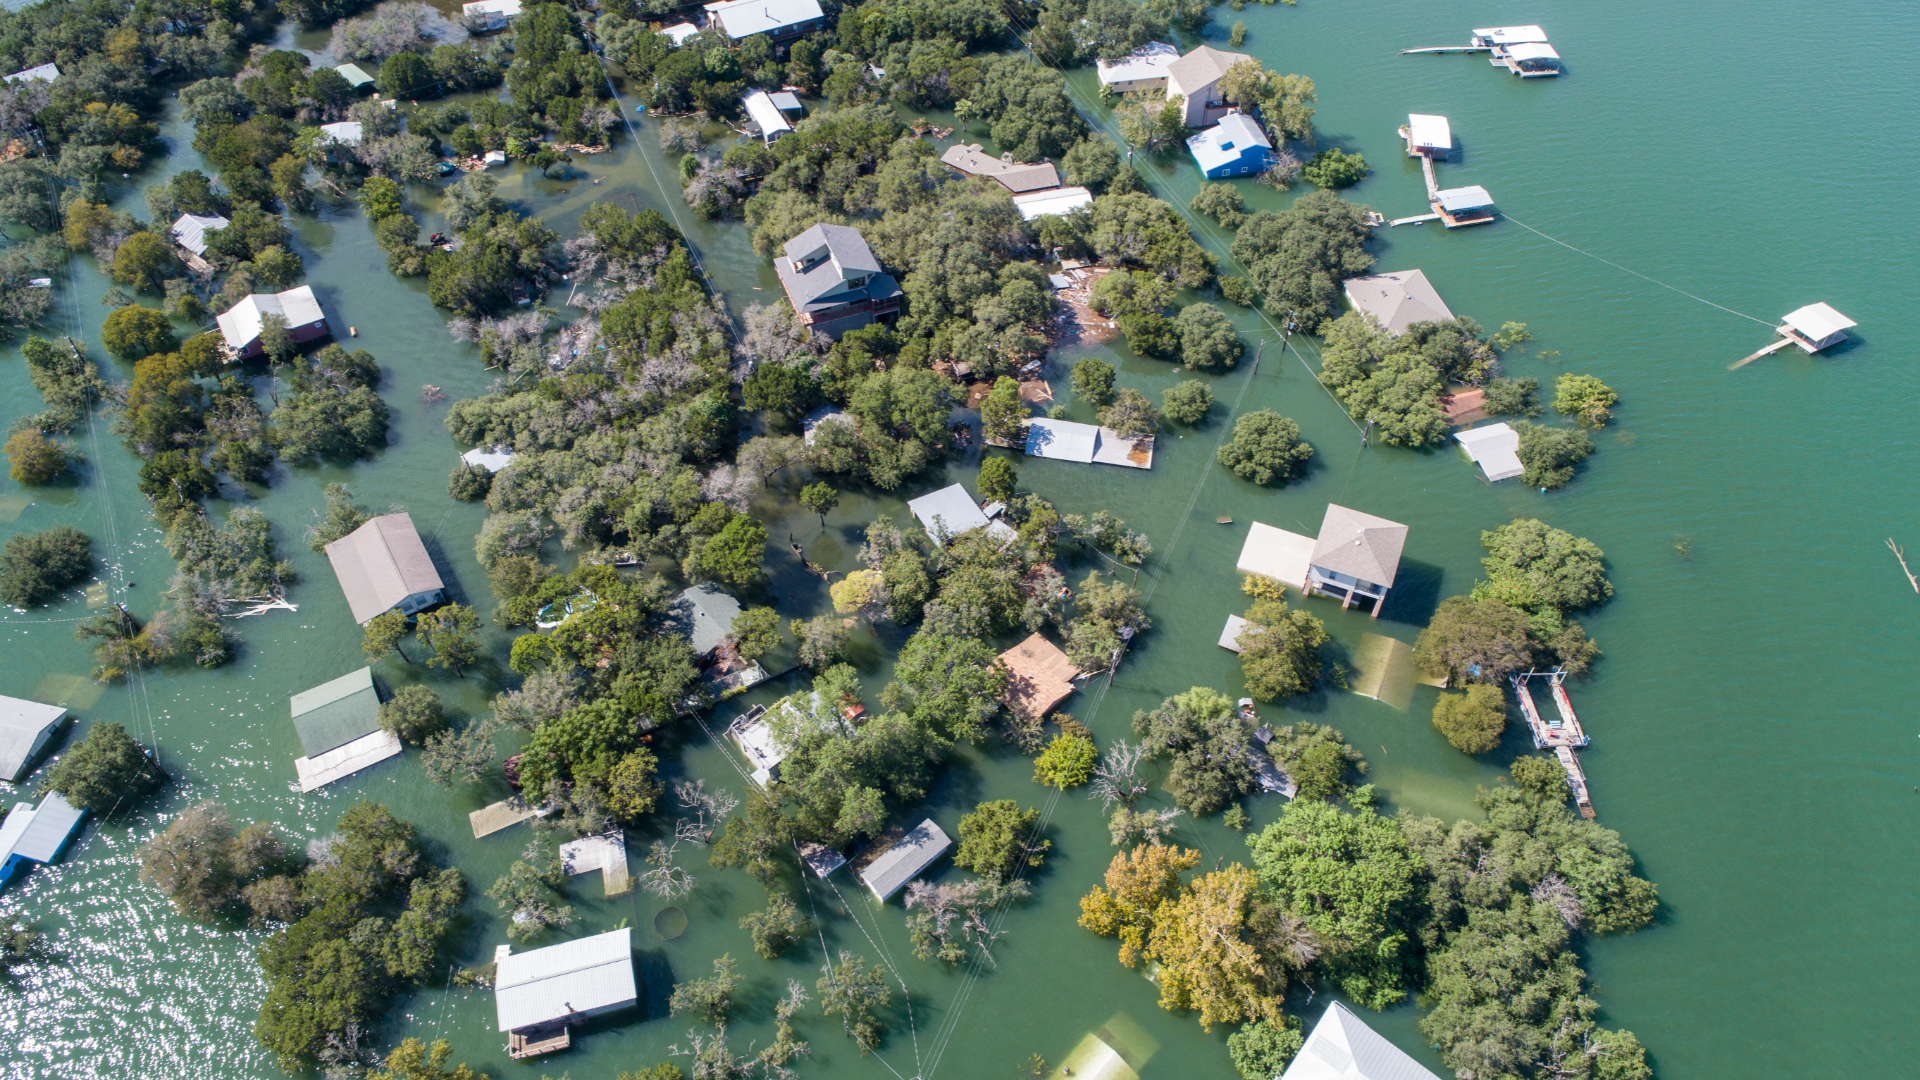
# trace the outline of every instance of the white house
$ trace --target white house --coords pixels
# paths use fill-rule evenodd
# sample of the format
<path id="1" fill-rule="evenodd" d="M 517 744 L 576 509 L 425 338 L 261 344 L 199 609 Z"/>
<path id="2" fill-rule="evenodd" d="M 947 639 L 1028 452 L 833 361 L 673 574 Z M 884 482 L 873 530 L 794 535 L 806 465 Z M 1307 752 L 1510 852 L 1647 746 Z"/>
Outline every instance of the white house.
<path id="1" fill-rule="evenodd" d="M 472 31 L 488 31 L 506 28 L 522 11 L 522 0 L 475 0 L 462 6 L 462 18 L 466 26 Z"/>
<path id="2" fill-rule="evenodd" d="M 1279 1080 L 1440 1080 L 1437 1076 L 1365 1024 L 1360 1018 L 1337 1001 L 1331 1003 Z"/>
<path id="3" fill-rule="evenodd" d="M 623 928 L 517 954 L 504 944 L 496 949 L 494 981 L 498 1030 L 509 1033 L 509 1055 L 518 1058 L 563 1048 L 571 1042 L 566 1029 L 596 1016 L 636 1005 L 638 994 L 632 958 L 631 928 Z M 558 1028 L 560 1036 L 535 1045 L 534 1041 Z"/>
<path id="4" fill-rule="evenodd" d="M 925 819 L 903 839 L 876 858 L 859 876 L 878 899 L 884 902 L 927 868 L 952 846 L 952 841 L 933 820 Z"/>
<path id="5" fill-rule="evenodd" d="M 251 294 L 215 320 L 227 346 L 239 360 L 260 356 L 264 351 L 261 340 L 264 316 L 277 314 L 284 320 L 286 328 L 296 343 L 303 343 L 328 335 L 328 328 L 324 315 L 310 286 L 301 286 L 276 294 Z"/>
<path id="6" fill-rule="evenodd" d="M 957 483 L 909 501 L 908 508 L 937 545 L 942 545 L 941 536 L 954 537 L 978 529 L 987 529 L 989 533 L 1010 540 L 1017 534 L 1003 521 L 990 520 L 961 484 Z"/>
<path id="7" fill-rule="evenodd" d="M 408 514 L 403 512 L 374 517 L 346 536 L 325 546 L 325 551 L 356 620 L 362 625 L 392 609 L 409 615 L 444 600 L 444 585 Z"/>
<path id="8" fill-rule="evenodd" d="M 659 32 L 668 37 L 675 47 L 683 46 L 687 40 L 699 33 L 700 28 L 689 22 L 681 22 L 664 28 Z"/>
<path id="9" fill-rule="evenodd" d="M 1185 124 L 1189 127 L 1205 127 L 1224 113 L 1227 106 L 1219 91 L 1219 82 L 1233 64 L 1245 58 L 1242 54 L 1230 53 L 1203 45 L 1168 65 L 1166 83 L 1168 99 L 1182 98 Z"/>
<path id="10" fill-rule="evenodd" d="M 1122 60 L 1096 60 L 1097 75 L 1103 87 L 1110 87 L 1115 94 L 1149 90 L 1164 90 L 1167 84 L 1167 70 L 1180 56 L 1178 48 L 1170 43 L 1150 42 Z"/>
<path id="11" fill-rule="evenodd" d="M 762 90 L 755 90 L 743 99 L 745 111 L 759 130 L 764 143 L 771 143 L 794 129 L 769 94 Z"/>
<path id="12" fill-rule="evenodd" d="M 826 18 L 818 0 L 723 0 L 704 5 L 712 24 L 717 24 L 733 39 L 738 40 L 757 34 L 768 34 L 777 44 L 826 25 Z"/>
<path id="13" fill-rule="evenodd" d="M 1027 222 L 1043 216 L 1068 214 L 1093 204 L 1094 198 L 1086 187 L 1074 186 L 1054 189 L 1013 196 L 1012 202 Z"/>

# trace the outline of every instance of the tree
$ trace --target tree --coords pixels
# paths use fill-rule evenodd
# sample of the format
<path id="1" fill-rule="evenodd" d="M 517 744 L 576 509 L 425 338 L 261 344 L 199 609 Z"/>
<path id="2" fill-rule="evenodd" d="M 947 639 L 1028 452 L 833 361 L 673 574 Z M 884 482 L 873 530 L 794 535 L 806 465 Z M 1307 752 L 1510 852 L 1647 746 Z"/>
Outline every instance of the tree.
<path id="1" fill-rule="evenodd" d="M 1187 379 L 1163 391 L 1162 416 L 1169 421 L 1189 426 L 1196 426 L 1204 422 L 1213 405 L 1213 395 L 1210 387 L 1199 379 Z"/>
<path id="2" fill-rule="evenodd" d="M 1256 602 L 1246 615 L 1248 625 L 1237 639 L 1242 648 L 1240 659 L 1249 694 L 1262 701 L 1305 695 L 1317 687 L 1322 665 L 1321 650 L 1331 639 L 1320 619 L 1303 610 L 1291 610 L 1284 601 L 1263 601 Z"/>
<path id="3" fill-rule="evenodd" d="M 1358 183 L 1369 171 L 1362 155 L 1358 153 L 1347 154 L 1337 148 L 1329 148 L 1319 151 L 1301 170 L 1302 177 L 1317 187 L 1325 189 L 1344 189 Z"/>
<path id="4" fill-rule="evenodd" d="M 1475 598 L 1496 598 L 1523 610 L 1551 608 L 1564 613 L 1586 610 L 1604 604 L 1614 592 L 1605 572 L 1604 553 L 1592 542 L 1534 519 L 1517 519 L 1503 527 L 1482 533 L 1481 545 L 1489 553 L 1481 560 L 1488 579 L 1475 587 Z"/>
<path id="5" fill-rule="evenodd" d="M 479 619 L 473 608 L 457 603 L 450 603 L 436 610 L 422 613 L 417 617 L 419 638 L 433 653 L 426 662 L 427 666 L 449 670 L 458 675 L 484 656 L 478 636 Z"/>
<path id="6" fill-rule="evenodd" d="M 1156 911 L 1179 895 L 1183 887 L 1182 874 L 1196 865 L 1200 857 L 1199 851 L 1154 843 L 1116 854 L 1104 874 L 1103 883 L 1081 899 L 1079 925 L 1100 936 L 1120 939 L 1119 961 L 1130 968 L 1148 955 L 1148 941 Z"/>
<path id="7" fill-rule="evenodd" d="M 744 608 L 735 619 L 730 629 L 736 652 L 744 661 L 753 662 L 780 644 L 780 634 L 777 614 L 773 609 L 764 607 Z"/>
<path id="8" fill-rule="evenodd" d="M 536 840 L 530 843 L 520 858 L 513 863 L 506 874 L 497 879 L 486 895 L 495 901 L 509 921 L 506 932 L 511 940 L 518 942 L 533 938 L 548 928 L 563 927 L 572 921 L 574 914 L 572 907 L 557 901 L 566 876 L 558 857 L 541 863 L 537 854 L 538 844 Z"/>
<path id="9" fill-rule="evenodd" d="M 418 746 L 427 742 L 430 737 L 445 730 L 448 724 L 443 705 L 437 693 L 430 687 L 418 683 L 401 689 L 379 707 L 379 721 L 382 728 L 392 733 L 406 743 Z"/>
<path id="10" fill-rule="evenodd" d="M 58 526 L 44 532 L 11 536 L 0 553 L 0 599 L 16 607 L 38 607 L 86 577 L 93 567 L 90 536 L 69 526 Z"/>
<path id="11" fill-rule="evenodd" d="M 1564 486 L 1571 481 L 1578 467 L 1594 450 L 1594 444 L 1585 431 L 1547 427 L 1521 421 L 1512 425 L 1520 436 L 1516 453 L 1525 469 L 1521 479 L 1525 485 L 1543 490 L 1554 490 Z"/>
<path id="12" fill-rule="evenodd" d="M 886 600 L 882 574 L 876 570 L 863 569 L 850 572 L 839 581 L 830 584 L 829 591 L 835 611 L 843 614 L 877 616 Z"/>
<path id="13" fill-rule="evenodd" d="M 1559 376 L 1552 406 L 1556 412 L 1575 418 L 1586 427 L 1602 427 L 1611 421 L 1613 407 L 1619 403 L 1618 394 L 1594 376 L 1567 373 Z"/>
<path id="14" fill-rule="evenodd" d="M 1051 840 L 1037 840 L 1035 827 L 1039 819 L 1039 810 L 1032 809 L 1022 812 L 1014 799 L 980 802 L 972 812 L 963 816 L 960 825 L 960 845 L 954 856 L 955 865 L 1004 880 L 1011 879 L 1025 865 L 1038 867 L 1044 860 L 1044 852 L 1051 847 Z"/>
<path id="15" fill-rule="evenodd" d="M 808 620 L 792 620 L 789 629 L 798 641 L 798 659 L 814 671 L 822 671 L 843 655 L 849 634 L 848 619 L 833 615 L 821 615 Z"/>
<path id="16" fill-rule="evenodd" d="M 839 494 L 833 487 L 823 482 L 814 482 L 803 488 L 798 496 L 802 506 L 819 516 L 822 528 L 825 529 L 825 515 L 837 507 L 839 500 Z"/>
<path id="17" fill-rule="evenodd" d="M 780 813 L 775 803 L 760 790 L 750 790 L 742 813 L 730 816 L 723 835 L 714 843 L 709 861 L 714 866 L 743 868 L 760 883 L 770 887 L 780 876 L 780 857 L 789 850 L 793 839 L 792 823 Z"/>
<path id="18" fill-rule="evenodd" d="M 413 630 L 408 618 L 397 609 L 392 609 L 370 619 L 363 630 L 363 650 L 370 663 L 377 663 L 390 652 L 398 652 L 406 662 L 413 662 L 405 654 L 401 642 Z"/>
<path id="19" fill-rule="evenodd" d="M 1153 434 L 1158 430 L 1159 412 L 1143 394 L 1131 388 L 1120 388 L 1111 403 L 1099 411 L 1098 417 L 1102 425 L 1110 429 L 1123 438 L 1142 438 Z"/>
<path id="20" fill-rule="evenodd" d="M 719 532 L 703 540 L 696 540 L 684 564 L 689 577 L 696 581 L 716 581 L 738 588 L 747 588 L 759 583 L 765 577 L 762 570 L 767 536 L 766 528 L 753 518 L 743 515 L 733 517 Z"/>
<path id="21" fill-rule="evenodd" d="M 23 918 L 15 913 L 0 915 L 0 980 L 10 979 L 19 968 L 47 956 L 49 951 L 46 947 L 44 934 L 36 930 Z"/>
<path id="22" fill-rule="evenodd" d="M 1173 321 L 1181 339 L 1180 355 L 1183 362 L 1195 370 L 1211 372 L 1233 368 L 1243 353 L 1244 347 L 1230 320 L 1213 304 L 1202 302 L 1184 307 Z"/>
<path id="23" fill-rule="evenodd" d="M 1305 918 L 1326 950 L 1323 956 L 1345 994 L 1370 1008 L 1383 1009 L 1403 998 L 1415 952 L 1408 934 L 1423 868 L 1394 822 L 1367 810 L 1352 814 L 1319 799 L 1290 802 L 1280 820 L 1249 840 L 1255 866 L 1275 901 Z"/>
<path id="24" fill-rule="evenodd" d="M 449 475 L 447 490 L 450 497 L 458 501 L 471 503 L 483 501 L 490 492 L 494 473 L 484 466 L 462 462 L 454 466 Z"/>
<path id="25" fill-rule="evenodd" d="M 176 814 L 165 830 L 155 835 L 139 849 L 141 880 L 165 893 L 181 915 L 207 923 L 241 905 L 243 889 L 255 880 L 287 870 L 292 860 L 283 842 L 268 825 L 256 823 L 235 834 L 224 805 L 206 800 Z"/>
<path id="26" fill-rule="evenodd" d="M 656 809 L 662 786 L 655 778 L 657 771 L 657 759 L 646 747 L 636 747 L 624 753 L 608 773 L 605 796 L 607 811 L 620 821 L 630 824 L 651 813 Z"/>
<path id="27" fill-rule="evenodd" d="M 404 212 L 403 197 L 404 191 L 396 181 L 389 177 L 369 177 L 363 184 L 356 199 L 370 222 L 376 224 L 387 217 Z"/>
<path id="28" fill-rule="evenodd" d="M 1509 675 L 1532 667 L 1534 645 L 1527 615 L 1496 599 L 1478 600 L 1465 596 L 1448 598 L 1439 605 L 1428 627 L 1417 638 L 1413 653 L 1416 664 L 1431 675 L 1457 680 L 1468 679 L 1497 685 Z"/>
<path id="29" fill-rule="evenodd" d="M 1018 444 L 1022 441 L 1023 423 L 1027 416 L 1027 409 L 1020 396 L 1019 382 L 1009 377 L 1001 375 L 980 407 L 984 437 L 990 441 L 1005 444 Z"/>
<path id="30" fill-rule="evenodd" d="M 1006 457 L 995 456 L 982 460 L 977 487 L 982 497 L 990 501 L 1007 502 L 1013 498 L 1018 477 L 1012 462 Z"/>
<path id="31" fill-rule="evenodd" d="M 724 1026 L 731 1003 L 731 994 L 741 987 L 743 979 L 735 972 L 735 963 L 728 954 L 713 961 L 713 974 L 676 985 L 671 994 L 669 1006 L 672 1016 L 693 1011 L 703 1022 L 716 1026 Z"/>
<path id="32" fill-rule="evenodd" d="M 136 360 L 149 355 L 171 352 L 179 345 L 170 322 L 162 312 L 139 305 L 128 305 L 109 314 L 102 327 L 102 343 L 114 355 L 126 360 Z"/>
<path id="33" fill-rule="evenodd" d="M 1216 459 L 1242 478 L 1261 485 L 1279 482 L 1282 486 L 1302 475 L 1314 452 L 1312 446 L 1302 438 L 1297 424 L 1271 410 L 1258 410 L 1243 415 L 1236 421 L 1232 441 L 1218 450 Z"/>
<path id="34" fill-rule="evenodd" d="M 1262 1019 L 1243 1026 L 1227 1039 L 1230 1058 L 1244 1080 L 1274 1080 L 1281 1075 L 1304 1044 L 1297 1018 L 1286 1016 L 1277 1022 Z"/>
<path id="35" fill-rule="evenodd" d="M 428 62 L 416 53 L 400 52 L 387 58 L 379 67 L 378 87 L 381 92 L 394 97 L 412 98 L 437 90 L 436 81 Z"/>
<path id="36" fill-rule="evenodd" d="M 886 985 L 882 972 L 860 957 L 843 950 L 839 954 L 839 963 L 822 965 L 823 977 L 816 983 L 825 1015 L 840 1017 L 845 1031 L 862 1051 L 863 1056 L 878 1048 L 883 1029 L 875 1010 L 886 1009 L 891 1001 L 891 991 Z"/>
<path id="37" fill-rule="evenodd" d="M 370 1080 L 487 1080 L 486 1074 L 476 1074 L 464 1063 L 448 1069 L 447 1064 L 451 1057 L 451 1044 L 444 1040 L 436 1040 L 430 1048 L 420 1039 L 408 1037 L 387 1056 L 384 1068 L 371 1074 Z"/>
<path id="38" fill-rule="evenodd" d="M 491 771 L 496 754 L 494 739 L 500 727 L 493 717 L 468 722 L 459 730 L 445 729 L 427 738 L 421 757 L 422 770 L 430 782 L 448 787 L 481 782 Z"/>
<path id="39" fill-rule="evenodd" d="M 1494 378 L 1486 384 L 1482 408 L 1490 415 L 1537 416 L 1541 410 L 1537 400 L 1539 385 L 1538 379 L 1526 378 Z M 1491 343 L 1498 345 L 1497 336 Z"/>
<path id="40" fill-rule="evenodd" d="M 1318 190 L 1299 197 L 1286 211 L 1254 213 L 1241 227 L 1233 239 L 1231 254 L 1248 269 L 1249 280 L 1260 292 L 1270 312 L 1293 312 L 1299 327 L 1310 334 L 1335 317 L 1340 305 L 1340 282 L 1369 270 L 1375 260 L 1363 250 L 1372 233 L 1365 222 L 1365 208 L 1348 202 L 1329 191 Z"/>
<path id="41" fill-rule="evenodd" d="M 157 289 L 162 278 L 177 272 L 178 262 L 168 241 L 152 232 L 142 231 L 131 234 L 119 247 L 113 257 L 110 274 L 114 280 L 140 291 Z"/>
<path id="42" fill-rule="evenodd" d="M 1057 735 L 1035 761 L 1034 778 L 1035 782 L 1065 790 L 1085 784 L 1091 777 L 1098 754 L 1092 740 L 1079 735 L 1064 732 Z"/>
<path id="43" fill-rule="evenodd" d="M 892 680 L 880 697 L 886 709 L 903 711 L 924 729 L 956 742 L 984 739 L 1007 683 L 1006 670 L 996 662 L 995 652 L 978 638 L 944 633 L 925 627 L 911 637 L 898 654 Z"/>
<path id="44" fill-rule="evenodd" d="M 1072 388 L 1075 394 L 1097 408 L 1107 405 L 1114 398 L 1115 370 L 1112 365 L 1093 357 L 1085 357 L 1075 362 L 1071 371 Z"/>
<path id="45" fill-rule="evenodd" d="M 1470 754 L 1487 753 L 1498 746 L 1507 721 L 1504 696 L 1499 686 L 1485 683 L 1476 683 L 1468 686 L 1465 694 L 1440 694 L 1432 714 L 1432 723 L 1455 748 Z"/>
<path id="46" fill-rule="evenodd" d="M 42 787 L 59 794 L 73 807 L 106 817 L 128 797 L 137 798 L 156 787 L 165 778 L 144 748 L 133 739 L 122 725 L 114 722 L 96 722 L 50 770 Z"/>
<path id="47" fill-rule="evenodd" d="M 1154 712 L 1137 711 L 1133 720 L 1134 733 L 1142 737 L 1149 761 L 1165 757 L 1172 760 L 1165 786 L 1179 807 L 1197 815 L 1211 814 L 1254 789 L 1255 781 L 1247 758 L 1252 745 L 1252 725 L 1241 717 L 1229 698 L 1209 688 L 1193 687 L 1188 692 L 1165 699 Z"/>
<path id="48" fill-rule="evenodd" d="M 1254 1020 L 1281 1021 L 1289 960 L 1303 968 L 1318 952 L 1317 936 L 1292 915 L 1280 912 L 1266 897 L 1254 872 L 1241 864 L 1229 864 L 1225 869 L 1196 878 L 1189 888 L 1157 908 L 1147 948 L 1159 961 L 1160 1005 L 1170 1011 L 1197 1010 L 1202 1028 L 1210 1031 L 1213 1024 Z"/>
<path id="49" fill-rule="evenodd" d="M 741 928 L 749 931 L 757 955 L 768 960 L 776 959 L 811 930 L 810 921 L 800 913 L 791 896 L 784 892 L 769 893 L 766 909 L 744 916 L 739 922 Z"/>
<path id="50" fill-rule="evenodd" d="M 45 485 L 66 472 L 72 460 L 65 447 L 36 430 L 27 428 L 15 432 L 5 443 L 4 450 L 10 464 L 10 475 L 16 482 L 31 486 Z"/>
<path id="51" fill-rule="evenodd" d="M 1189 209 L 1196 213 L 1212 216 L 1226 229 L 1236 229 L 1247 217 L 1241 192 L 1235 185 L 1228 183 L 1203 183 L 1199 191 L 1189 203 Z"/>

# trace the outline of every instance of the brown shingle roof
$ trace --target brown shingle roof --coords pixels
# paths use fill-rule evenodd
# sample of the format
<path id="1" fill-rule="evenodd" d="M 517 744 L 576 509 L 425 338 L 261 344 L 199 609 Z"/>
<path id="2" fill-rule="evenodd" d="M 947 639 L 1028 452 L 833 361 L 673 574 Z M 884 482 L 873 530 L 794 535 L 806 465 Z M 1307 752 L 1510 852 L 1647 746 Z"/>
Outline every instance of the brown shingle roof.
<path id="1" fill-rule="evenodd" d="M 1235 63 L 1246 58 L 1244 54 L 1231 53 L 1202 45 L 1173 63 L 1168 68 L 1170 83 L 1188 91 L 1194 91 L 1220 78 Z"/>
<path id="2" fill-rule="evenodd" d="M 326 552 L 357 622 L 363 624 L 397 605 L 413 594 L 441 589 L 444 585 L 407 513 L 398 513 L 375 517 L 350 534 L 326 546 Z"/>
<path id="3" fill-rule="evenodd" d="M 1061 184 L 1055 165 L 1045 162 L 1036 164 L 1018 163 L 996 158 L 984 152 L 980 144 L 951 146 L 942 156 L 942 162 L 964 173 L 991 177 L 1015 194 L 1054 188 Z"/>
<path id="4" fill-rule="evenodd" d="M 1037 632 L 999 656 L 1010 675 L 1003 700 L 1017 714 L 1030 719 L 1040 719 L 1074 690 L 1071 680 L 1081 672 L 1058 647 Z"/>

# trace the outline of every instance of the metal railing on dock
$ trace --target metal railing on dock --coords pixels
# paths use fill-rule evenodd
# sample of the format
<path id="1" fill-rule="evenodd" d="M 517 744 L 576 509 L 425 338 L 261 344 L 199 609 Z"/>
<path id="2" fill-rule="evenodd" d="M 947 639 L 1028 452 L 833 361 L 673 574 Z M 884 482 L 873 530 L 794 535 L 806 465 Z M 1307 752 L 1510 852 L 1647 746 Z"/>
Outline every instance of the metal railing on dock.
<path id="1" fill-rule="evenodd" d="M 1532 670 L 1509 677 L 1535 746 L 1539 750 L 1550 750 L 1564 768 L 1576 803 L 1584 817 L 1595 817 L 1586 777 L 1573 753 L 1574 749 L 1589 746 L 1590 739 L 1579 722 L 1564 687 L 1565 672 L 1560 670 L 1541 672 Z M 1547 679 L 1554 702 L 1556 715 L 1551 721 L 1542 715 L 1528 685 L 1532 678 Z"/>

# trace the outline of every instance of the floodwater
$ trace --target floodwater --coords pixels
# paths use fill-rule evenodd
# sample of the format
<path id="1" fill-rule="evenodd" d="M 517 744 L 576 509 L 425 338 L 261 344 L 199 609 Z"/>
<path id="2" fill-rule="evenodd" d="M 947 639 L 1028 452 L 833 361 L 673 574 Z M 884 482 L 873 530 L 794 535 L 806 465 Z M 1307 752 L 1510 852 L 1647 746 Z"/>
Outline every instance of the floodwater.
<path id="1" fill-rule="evenodd" d="M 1515 10 L 1398 0 L 1359 6 L 1218 8 L 1214 39 L 1244 19 L 1249 53 L 1318 82 L 1322 142 L 1364 152 L 1375 171 L 1352 195 L 1394 217 L 1424 211 L 1420 176 L 1393 133 L 1409 110 L 1449 115 L 1465 159 L 1442 167 L 1442 183 L 1486 185 L 1506 220 L 1450 234 L 1432 225 L 1381 230 L 1380 269 L 1423 268 L 1453 310 L 1491 327 L 1523 320 L 1536 336 L 1510 373 L 1593 372 L 1624 399 L 1581 478 L 1553 496 L 1484 481 L 1460 454 L 1367 448 L 1303 363 L 1250 313 L 1237 318 L 1261 360 L 1214 380 L 1218 404 L 1208 427 L 1163 435 L 1151 473 L 1021 460 L 1021 483 L 1071 512 L 1116 511 L 1157 547 L 1139 580 L 1155 623 L 1112 681 L 1070 702 L 1103 742 L 1123 736 L 1133 711 L 1197 683 L 1239 692 L 1237 664 L 1213 644 L 1225 615 L 1245 609 L 1232 564 L 1250 520 L 1311 533 L 1330 500 L 1410 524 L 1400 586 L 1380 621 L 1316 600 L 1309 605 L 1356 658 L 1412 640 L 1435 602 L 1471 587 L 1481 530 L 1531 515 L 1595 540 L 1609 555 L 1617 598 L 1587 623 L 1607 656 L 1573 695 L 1595 742 L 1584 758 L 1601 819 L 1630 842 L 1665 903 L 1654 928 L 1582 948 L 1607 1024 L 1635 1030 L 1668 1080 L 1797 1076 L 1842 1048 L 1854 1077 L 1909 1075 L 1916 1046 L 1912 888 L 1916 718 L 1892 674 L 1913 640 L 1915 598 L 1883 542 L 1920 543 L 1920 511 L 1906 500 L 1915 463 L 1912 269 L 1920 255 L 1901 185 L 1920 165 L 1894 119 L 1915 114 L 1920 13 L 1883 1 L 1591 5 L 1545 0 Z M 62 960 L 27 977 L 0 1017 L 6 1077 L 266 1077 L 277 1071 L 249 1034 L 263 988 L 252 955 L 261 935 L 188 925 L 136 879 L 135 848 L 181 806 L 209 797 L 300 838 L 321 836 L 354 799 L 379 799 L 420 829 L 473 885 L 458 962 L 483 964 L 504 933 L 484 890 L 528 842 L 525 827 L 475 842 L 465 814 L 505 793 L 498 785 L 451 794 L 425 783 L 412 754 L 307 797 L 288 792 L 297 747 L 286 698 L 362 663 L 358 633 L 326 565 L 300 538 L 327 481 L 346 481 L 369 507 L 404 506 L 429 539 L 457 595 L 493 607 L 469 542 L 484 513 L 443 493 L 457 451 L 420 386 L 471 397 L 491 383 L 413 282 L 394 281 L 356 208 L 300 218 L 298 242 L 335 329 L 380 358 L 396 426 L 386 454 L 351 468 L 284 469 L 251 498 L 271 517 L 304 578 L 286 611 L 248 620 L 242 659 L 220 671 L 168 670 L 100 689 L 70 626 L 88 613 L 84 596 L 3 621 L 12 642 L 0 692 L 71 704 L 84 722 L 119 720 L 157 748 L 175 782 L 153 801 L 91 825 L 63 866 L 36 869 L 5 898 L 51 932 Z M 960 753 L 925 809 L 951 831 L 976 800 L 1006 797 L 1045 809 L 1054 847 L 1027 903 L 1008 914 L 993 966 L 948 971 L 911 958 L 899 904 L 875 905 L 846 877 L 806 884 L 827 945 L 883 962 L 908 987 L 880 1054 L 863 1059 L 817 1010 L 799 1020 L 808 1076 L 1010 1077 L 1035 1054 L 1058 1066 L 1100 1032 L 1143 1077 L 1231 1077 L 1223 1036 L 1157 1008 L 1154 988 L 1074 923 L 1076 904 L 1112 855 L 1096 804 L 1032 785 L 1025 760 L 996 746 Z M 665 1015 L 669 987 L 731 952 L 748 976 L 731 1037 L 765 1042 L 786 979 L 816 979 L 821 941 L 761 963 L 736 920 L 762 903 L 759 886 L 694 854 L 688 932 L 665 942 L 651 930 L 662 904 L 640 893 L 607 901 L 592 877 L 569 884 L 580 933 L 634 926 L 644 1007 L 593 1026 L 561 1060 L 509 1063 L 487 993 L 433 987 L 401 998 L 377 1039 L 448 1038 L 462 1059 L 496 1077 L 605 1077 L 662 1060 L 691 1026 Z M 1378 700 L 1328 692 L 1281 717 L 1337 724 L 1366 755 L 1391 806 L 1458 817 L 1521 744 L 1476 761 L 1450 749 L 1426 721 L 1434 690 L 1394 686 Z M 0 479 L 0 530 L 79 526 L 114 564 L 115 598 L 151 613 L 171 569 L 134 486 L 138 464 L 101 425 L 78 486 L 30 493 Z M 774 298 L 775 279 L 738 224 L 695 225 L 655 179 L 671 175 L 644 120 L 638 145 L 580 161 L 571 180 L 506 175 L 502 194 L 563 230 L 596 198 L 672 210 L 734 307 Z M 827 599 L 776 541 L 789 530 L 827 567 L 850 567 L 865 522 L 929 487 L 974 476 L 971 459 L 885 498 L 848 497 L 826 523 L 768 505 L 781 614 L 815 614 Z M 1309 477 L 1283 490 L 1254 489 L 1211 463 L 1232 413 L 1266 406 L 1295 418 L 1318 451 Z M 1566 78 L 1521 82 L 1471 56 L 1397 57 L 1398 48 L 1455 43 L 1485 20 L 1541 22 L 1568 62 Z M 1814 360 L 1788 350 L 1731 374 L 1726 365 L 1767 342 L 1777 315 L 1823 299 L 1861 323 L 1854 344 Z M 739 790 L 744 782 L 699 724 L 668 735 L 670 772 Z M 78 260 L 60 312 L 96 342 L 104 280 Z M 1159 193 L 1183 205 L 1199 182 L 1188 162 L 1139 160 Z M 1169 366 L 1094 346 L 1150 396 L 1182 377 Z M 432 682 L 459 709 L 481 709 L 500 681 L 494 672 Z M 1240 839 L 1212 821 L 1177 833 L 1212 861 L 1244 854 Z M 1368 1020 L 1432 1066 L 1411 1004 Z M 5 364 L 0 383 L 9 416 L 41 408 L 20 364 Z M 179 152 L 154 174 L 197 163 L 177 120 L 165 130 Z M 378 674 L 392 686 L 425 676 L 389 660 Z M 886 674 L 875 642 L 864 669 L 875 691 Z M 708 716 L 714 729 L 773 687 Z M 1280 806 L 1253 801 L 1256 824 Z"/>

